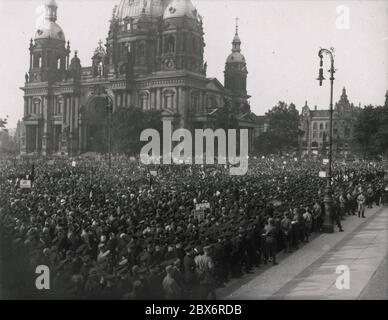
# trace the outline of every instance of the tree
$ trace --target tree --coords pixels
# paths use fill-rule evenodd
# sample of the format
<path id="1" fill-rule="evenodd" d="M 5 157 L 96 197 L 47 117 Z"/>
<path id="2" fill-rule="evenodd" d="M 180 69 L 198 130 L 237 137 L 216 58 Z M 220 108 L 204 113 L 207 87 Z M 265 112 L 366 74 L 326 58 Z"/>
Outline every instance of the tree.
<path id="1" fill-rule="evenodd" d="M 231 104 L 229 100 L 225 99 L 224 100 L 223 107 L 221 108 L 217 111 L 216 120 L 216 129 L 220 128 L 225 130 L 232 129 L 236 129 L 238 128 L 237 111 Z"/>
<path id="2" fill-rule="evenodd" d="M 388 148 L 388 108 L 384 107 L 375 107 L 371 105 L 368 105 L 361 111 L 354 128 L 355 141 L 360 146 L 363 157 L 376 157 L 384 153 Z"/>
<path id="3" fill-rule="evenodd" d="M 6 118 L 0 118 L 0 128 L 4 130 L 6 130 L 6 126 L 8 121 L 8 116 L 7 114 Z"/>
<path id="4" fill-rule="evenodd" d="M 266 133 L 259 136 L 255 144 L 259 152 L 267 153 L 282 152 L 287 150 L 296 148 L 298 145 L 298 139 L 301 134 L 299 127 L 299 113 L 294 104 L 287 105 L 285 102 L 280 102 L 266 113 L 268 120 L 268 130 Z"/>
<path id="5" fill-rule="evenodd" d="M 161 132 L 162 130 L 162 123 L 160 119 L 160 110 L 155 110 L 144 112 L 141 108 L 132 107 L 128 108 L 117 108 L 112 115 L 112 148 L 113 152 L 130 155 L 138 155 L 144 142 L 140 142 L 140 135 L 143 130 L 149 128 L 153 128 Z"/>
<path id="6" fill-rule="evenodd" d="M 272 142 L 273 137 L 271 133 L 269 132 L 264 132 L 254 140 L 254 147 L 256 151 L 260 154 L 266 155 L 275 153 L 277 151 L 275 146 Z"/>

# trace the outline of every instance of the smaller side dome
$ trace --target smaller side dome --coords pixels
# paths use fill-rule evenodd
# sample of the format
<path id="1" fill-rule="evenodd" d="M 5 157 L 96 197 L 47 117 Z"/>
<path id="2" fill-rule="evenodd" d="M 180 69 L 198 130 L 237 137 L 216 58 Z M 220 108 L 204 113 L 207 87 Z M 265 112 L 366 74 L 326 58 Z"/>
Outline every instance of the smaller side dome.
<path id="1" fill-rule="evenodd" d="M 38 39 L 54 39 L 62 41 L 65 41 L 65 37 L 64 33 L 62 29 L 58 24 L 54 22 L 49 20 L 45 20 L 42 25 L 38 28 L 35 34 L 35 40 Z"/>
<path id="2" fill-rule="evenodd" d="M 227 58 L 227 63 L 245 63 L 245 57 L 239 52 L 232 52 Z"/>

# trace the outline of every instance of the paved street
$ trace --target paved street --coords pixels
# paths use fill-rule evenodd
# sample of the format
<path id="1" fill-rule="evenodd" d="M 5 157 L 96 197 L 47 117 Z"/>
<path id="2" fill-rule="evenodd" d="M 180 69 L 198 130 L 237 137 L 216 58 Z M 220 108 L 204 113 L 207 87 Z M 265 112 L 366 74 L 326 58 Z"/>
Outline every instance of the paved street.
<path id="1" fill-rule="evenodd" d="M 367 211 L 367 219 L 360 219 L 355 216 L 347 217 L 344 223 L 345 232 L 340 233 L 336 230 L 334 234 L 322 234 L 291 255 L 279 254 L 279 266 L 256 269 L 256 273 L 241 280 L 235 280 L 226 288 L 219 291 L 219 296 L 228 299 L 388 299 L 387 276 L 388 228 L 388 208 L 376 207 Z M 350 288 L 341 290 L 336 288 L 336 278 L 341 275 L 336 273 L 336 268 L 340 265 L 348 266 L 350 273 Z"/>

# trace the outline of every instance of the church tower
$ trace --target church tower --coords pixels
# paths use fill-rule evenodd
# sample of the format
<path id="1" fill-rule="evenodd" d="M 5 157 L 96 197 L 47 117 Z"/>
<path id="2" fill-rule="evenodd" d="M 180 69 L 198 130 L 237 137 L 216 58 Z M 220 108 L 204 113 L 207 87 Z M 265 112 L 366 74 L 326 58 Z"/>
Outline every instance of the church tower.
<path id="1" fill-rule="evenodd" d="M 34 42 L 31 38 L 29 50 L 30 54 L 29 82 L 48 82 L 49 85 L 56 81 L 60 81 L 65 74 L 67 67 L 68 69 L 69 60 L 70 46 L 68 41 L 66 48 L 65 36 L 60 26 L 56 23 L 57 17 L 57 5 L 55 0 L 46 0 L 45 5 L 45 15 L 43 23 L 39 27 L 36 32 Z"/>
<path id="2" fill-rule="evenodd" d="M 202 18 L 198 13 L 196 9 L 190 0 L 172 0 L 167 6 L 163 14 L 162 30 L 158 40 L 158 53 L 157 58 L 159 65 L 159 70 L 165 71 L 184 70 L 199 74 L 205 74 L 205 69 L 203 63 L 204 46 Z"/>
<path id="3" fill-rule="evenodd" d="M 241 53 L 241 42 L 240 38 L 238 34 L 238 29 L 237 18 L 236 20 L 236 30 L 235 35 L 233 39 L 232 46 L 232 53 L 228 57 L 225 65 L 224 78 L 224 84 L 225 88 L 231 91 L 236 96 L 245 98 L 247 95 L 247 75 L 248 73 L 245 58 Z"/>
<path id="4" fill-rule="evenodd" d="M 30 42 L 30 64 L 28 72 L 25 76 L 25 85 L 22 89 L 24 92 L 24 110 L 23 125 L 25 129 L 21 141 L 21 154 L 33 153 L 46 155 L 52 152 L 56 152 L 60 151 L 60 138 L 63 126 L 63 119 L 65 111 L 65 97 L 57 93 L 59 85 L 66 82 L 68 78 L 74 76 L 68 72 L 69 66 L 70 43 L 66 42 L 64 33 L 60 26 L 56 23 L 58 6 L 55 0 L 45 0 L 45 15 L 42 22 L 36 31 L 34 38 Z M 70 104 L 68 101 L 67 110 Z"/>

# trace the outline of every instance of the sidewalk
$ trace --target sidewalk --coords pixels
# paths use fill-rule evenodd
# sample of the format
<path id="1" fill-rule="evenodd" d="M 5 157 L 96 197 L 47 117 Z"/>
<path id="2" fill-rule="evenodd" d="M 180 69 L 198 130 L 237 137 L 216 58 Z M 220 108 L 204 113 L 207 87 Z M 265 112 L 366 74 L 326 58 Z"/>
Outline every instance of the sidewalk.
<path id="1" fill-rule="evenodd" d="M 247 276 L 239 280 L 233 280 L 224 288 L 217 291 L 218 297 L 226 299 L 357 299 L 387 254 L 388 242 L 388 207 L 376 207 L 366 212 L 367 219 L 360 219 L 355 216 L 348 216 L 343 223 L 345 231 L 341 233 L 336 230 L 334 234 L 322 234 L 292 254 L 279 254 L 279 265 L 256 269 L 256 273 Z M 335 283 L 337 277 L 336 268 L 340 265 L 347 265 L 350 270 L 350 290 L 340 290 L 336 288 Z"/>

